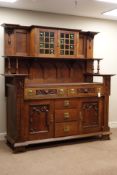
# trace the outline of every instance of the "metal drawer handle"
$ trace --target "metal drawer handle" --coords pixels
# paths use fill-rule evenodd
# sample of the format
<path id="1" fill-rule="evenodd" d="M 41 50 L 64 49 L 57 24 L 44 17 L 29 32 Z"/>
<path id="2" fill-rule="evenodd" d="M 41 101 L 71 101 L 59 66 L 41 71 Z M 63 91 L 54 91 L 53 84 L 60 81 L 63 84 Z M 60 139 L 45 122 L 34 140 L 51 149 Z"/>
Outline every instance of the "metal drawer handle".
<path id="1" fill-rule="evenodd" d="M 70 89 L 70 94 L 75 94 L 75 89 Z"/>
<path id="2" fill-rule="evenodd" d="M 68 112 L 65 112 L 64 115 L 64 119 L 69 119 L 70 116 Z"/>
<path id="3" fill-rule="evenodd" d="M 70 130 L 70 126 L 65 126 L 64 128 L 64 132 L 69 132 Z"/>
<path id="4" fill-rule="evenodd" d="M 70 104 L 69 100 L 65 100 L 64 103 L 64 107 L 68 107 Z"/>

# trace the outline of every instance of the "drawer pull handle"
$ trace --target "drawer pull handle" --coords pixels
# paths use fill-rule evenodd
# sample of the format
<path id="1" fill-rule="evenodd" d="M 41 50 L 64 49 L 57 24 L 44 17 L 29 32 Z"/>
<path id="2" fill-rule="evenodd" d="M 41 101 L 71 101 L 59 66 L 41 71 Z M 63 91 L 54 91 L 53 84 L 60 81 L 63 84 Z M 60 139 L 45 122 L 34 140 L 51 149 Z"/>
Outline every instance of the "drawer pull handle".
<path id="1" fill-rule="evenodd" d="M 68 107 L 70 104 L 69 100 L 65 100 L 64 103 L 64 107 Z"/>
<path id="2" fill-rule="evenodd" d="M 64 119 L 69 119 L 70 116 L 68 112 L 65 112 L 64 115 Z"/>
<path id="3" fill-rule="evenodd" d="M 64 89 L 59 89 L 59 95 L 64 95 L 65 91 L 64 93 Z"/>
<path id="4" fill-rule="evenodd" d="M 70 94 L 74 94 L 73 95 L 75 94 L 75 89 L 70 89 Z"/>
<path id="5" fill-rule="evenodd" d="M 69 132 L 70 131 L 70 127 L 69 126 L 65 126 L 64 128 L 64 132 Z"/>

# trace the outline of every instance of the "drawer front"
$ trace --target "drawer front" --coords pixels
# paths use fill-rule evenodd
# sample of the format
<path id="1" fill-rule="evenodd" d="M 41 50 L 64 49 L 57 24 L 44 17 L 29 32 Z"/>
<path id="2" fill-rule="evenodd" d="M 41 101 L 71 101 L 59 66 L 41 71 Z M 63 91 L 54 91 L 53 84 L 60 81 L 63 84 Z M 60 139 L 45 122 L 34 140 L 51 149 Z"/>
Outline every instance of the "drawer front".
<path id="1" fill-rule="evenodd" d="M 55 122 L 59 122 L 72 121 L 77 121 L 78 117 L 78 113 L 76 109 L 64 109 L 62 110 L 55 110 Z"/>
<path id="2" fill-rule="evenodd" d="M 62 100 L 56 100 L 55 103 L 55 109 L 59 109 L 72 108 L 76 108 L 77 106 L 77 100 L 75 99 L 66 99 Z"/>
<path id="3" fill-rule="evenodd" d="M 66 122 L 64 123 L 56 123 L 55 126 L 55 137 L 62 137 L 66 136 L 77 135 L 78 133 L 78 122 Z"/>

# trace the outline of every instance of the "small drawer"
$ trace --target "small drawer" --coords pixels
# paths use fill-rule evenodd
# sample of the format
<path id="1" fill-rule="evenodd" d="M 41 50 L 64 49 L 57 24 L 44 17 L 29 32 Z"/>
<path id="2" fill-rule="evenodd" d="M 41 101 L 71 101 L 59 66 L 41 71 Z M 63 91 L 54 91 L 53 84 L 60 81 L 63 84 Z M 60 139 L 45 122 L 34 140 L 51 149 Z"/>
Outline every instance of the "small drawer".
<path id="1" fill-rule="evenodd" d="M 62 110 L 55 110 L 55 122 L 59 122 L 70 121 L 76 121 L 78 117 L 78 113 L 76 109 L 64 109 Z"/>
<path id="2" fill-rule="evenodd" d="M 66 136 L 77 135 L 78 133 L 78 122 L 65 122 L 63 123 L 56 123 L 55 126 L 55 137 L 62 137 Z"/>
<path id="3" fill-rule="evenodd" d="M 55 101 L 55 109 L 59 109 L 72 108 L 76 108 L 77 106 L 77 100 L 75 99 L 69 99 L 59 100 L 59 99 Z"/>

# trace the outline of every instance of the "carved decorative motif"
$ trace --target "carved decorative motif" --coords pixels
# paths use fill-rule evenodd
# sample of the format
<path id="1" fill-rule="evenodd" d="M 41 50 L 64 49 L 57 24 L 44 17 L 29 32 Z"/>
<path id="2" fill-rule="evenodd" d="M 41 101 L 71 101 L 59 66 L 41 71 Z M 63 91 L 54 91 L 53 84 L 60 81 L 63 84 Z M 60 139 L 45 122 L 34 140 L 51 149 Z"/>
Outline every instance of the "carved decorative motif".
<path id="1" fill-rule="evenodd" d="M 31 105 L 30 108 L 30 122 L 29 120 L 30 124 L 29 126 L 29 130 L 31 133 L 40 132 L 48 132 L 49 128 L 48 114 L 49 110 L 49 105 Z"/>
<path id="2" fill-rule="evenodd" d="M 11 35 L 13 34 L 14 30 L 10 28 L 6 28 L 6 32 L 8 35 L 8 43 L 10 46 L 11 42 Z"/>
<path id="3" fill-rule="evenodd" d="M 96 89 L 94 88 L 79 88 L 77 89 L 78 93 L 95 93 L 96 91 Z"/>
<path id="4" fill-rule="evenodd" d="M 85 129 L 99 127 L 99 118 L 98 109 L 99 111 L 98 107 L 98 103 L 96 102 L 84 102 L 82 106 L 82 125 L 83 129 Z"/>
<path id="5" fill-rule="evenodd" d="M 82 107 L 83 110 L 92 110 L 92 109 L 96 111 L 97 113 L 98 111 L 98 104 L 96 103 L 84 103 Z"/>
<path id="6" fill-rule="evenodd" d="M 36 90 L 36 95 L 56 95 L 57 93 L 57 89 L 38 89 L 40 90 Z"/>

